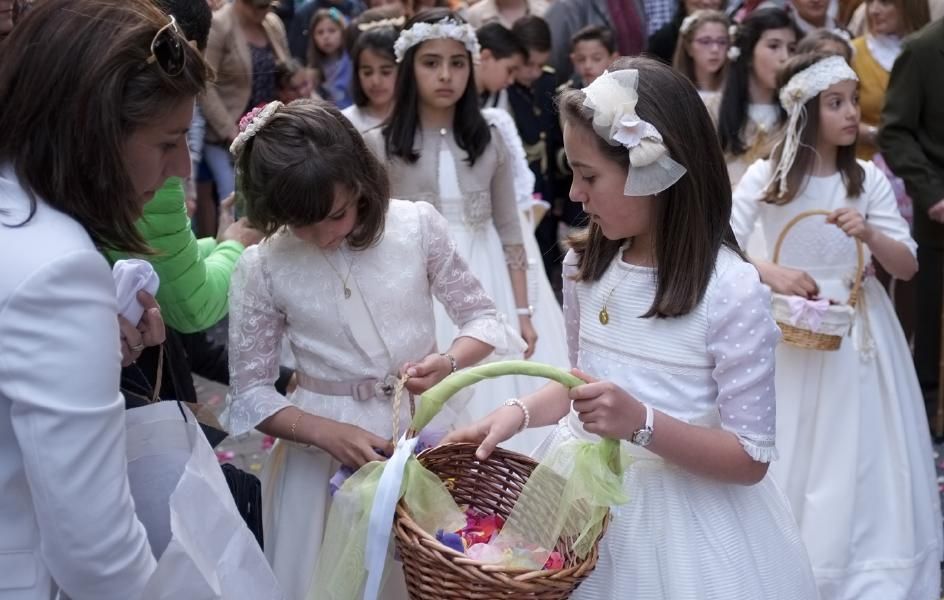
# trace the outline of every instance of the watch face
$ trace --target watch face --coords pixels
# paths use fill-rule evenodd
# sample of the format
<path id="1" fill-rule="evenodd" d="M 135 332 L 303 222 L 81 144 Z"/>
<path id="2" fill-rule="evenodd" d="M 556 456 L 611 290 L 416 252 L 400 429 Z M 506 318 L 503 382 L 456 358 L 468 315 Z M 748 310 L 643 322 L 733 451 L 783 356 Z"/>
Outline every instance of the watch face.
<path id="1" fill-rule="evenodd" d="M 635 432 L 632 439 L 632 443 L 641 446 L 647 446 L 651 441 L 652 431 L 648 429 L 642 429 Z"/>

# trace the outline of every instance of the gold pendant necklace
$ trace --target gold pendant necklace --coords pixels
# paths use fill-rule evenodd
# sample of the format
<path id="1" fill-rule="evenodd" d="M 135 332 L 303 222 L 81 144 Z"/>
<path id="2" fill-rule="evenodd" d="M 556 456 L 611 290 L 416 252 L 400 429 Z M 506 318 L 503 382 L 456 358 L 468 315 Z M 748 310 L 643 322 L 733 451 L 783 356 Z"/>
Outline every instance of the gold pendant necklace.
<path id="1" fill-rule="evenodd" d="M 352 291 L 348 285 L 348 280 L 351 274 L 353 265 L 353 259 L 348 264 L 348 270 L 346 275 L 343 278 L 332 262 L 324 251 L 321 252 L 325 260 L 341 281 L 343 289 L 343 294 L 345 299 L 350 299 L 352 295 Z M 344 260 L 344 257 L 339 247 L 338 252 Z"/>
<path id="2" fill-rule="evenodd" d="M 610 320 L 610 316 L 607 309 L 607 304 L 615 291 L 625 280 L 632 271 L 630 267 L 616 285 L 612 288 L 603 301 L 603 305 L 598 314 L 599 322 L 604 326 L 609 324 Z M 621 248 L 619 261 L 622 261 L 622 254 L 630 247 L 631 243 Z"/>
<path id="3" fill-rule="evenodd" d="M 607 308 L 607 303 L 615 291 L 623 282 L 629 274 L 627 271 L 620 280 L 610 291 L 605 298 L 601 309 L 598 314 L 599 320 L 602 325 L 608 325 L 610 318 Z"/>

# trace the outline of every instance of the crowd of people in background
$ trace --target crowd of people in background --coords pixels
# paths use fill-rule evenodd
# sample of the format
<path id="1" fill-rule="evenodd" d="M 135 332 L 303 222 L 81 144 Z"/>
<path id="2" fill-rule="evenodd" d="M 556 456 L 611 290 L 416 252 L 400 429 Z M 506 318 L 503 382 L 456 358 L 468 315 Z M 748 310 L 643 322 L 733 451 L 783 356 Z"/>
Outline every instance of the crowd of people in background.
<path id="1" fill-rule="evenodd" d="M 929 431 L 939 418 L 944 256 L 944 0 L 153 0 L 0 0 L 0 449 L 0 530 L 0 598 L 129 598 L 159 588 L 161 557 L 129 492 L 122 411 L 146 405 L 148 396 L 198 406 L 194 374 L 231 386 L 224 414 L 200 422 L 210 444 L 257 429 L 277 440 L 261 480 L 232 468 L 224 472 L 240 514 L 259 546 L 245 560 L 270 571 L 286 599 L 310 597 L 335 472 L 389 456 L 391 376 L 409 373 L 408 390 L 420 394 L 452 372 L 491 358 L 520 358 L 585 371 L 652 399 L 664 437 L 651 451 L 683 469 L 677 479 L 629 478 L 645 495 L 670 480 L 691 511 L 713 511 L 713 527 L 690 529 L 696 548 L 634 554 L 632 535 L 660 536 L 655 518 L 690 524 L 679 504 L 654 510 L 643 500 L 611 528 L 604 556 L 634 562 L 622 571 L 609 562 L 581 589 L 582 598 L 617 598 L 648 585 L 653 598 L 747 598 L 789 590 L 798 599 L 939 599 L 944 533 Z M 580 423 L 563 396 L 524 376 L 479 383 L 440 423 L 455 438 L 531 453 Z M 838 351 L 818 351 L 781 344 L 768 312 L 771 294 L 852 307 L 856 320 Z M 601 131 L 593 110 L 636 72 L 640 128 L 665 172 L 640 174 L 635 146 Z M 116 313 L 111 265 L 143 256 L 161 281 L 156 293 L 136 296 L 145 312 L 137 323 Z M 779 576 L 757 564 L 723 586 L 728 560 L 748 560 L 760 546 L 785 560 Z M 643 217 L 597 199 L 625 179 L 624 196 L 647 198 Z M 746 531 L 751 523 L 761 546 L 733 542 L 716 556 L 711 544 Z M 613 333 L 620 306 L 644 321 Z M 688 426 L 737 435 L 702 441 Z M 632 398 L 621 405 L 635 416 L 653 408 Z M 403 581 L 394 580 L 384 598 L 401 598 Z M 796 224 L 819 210 L 821 228 Z M 645 223 L 646 231 L 617 227 L 621 220 Z M 700 460 L 677 449 L 687 444 L 701 449 Z M 689 243 L 701 256 L 674 249 Z"/>

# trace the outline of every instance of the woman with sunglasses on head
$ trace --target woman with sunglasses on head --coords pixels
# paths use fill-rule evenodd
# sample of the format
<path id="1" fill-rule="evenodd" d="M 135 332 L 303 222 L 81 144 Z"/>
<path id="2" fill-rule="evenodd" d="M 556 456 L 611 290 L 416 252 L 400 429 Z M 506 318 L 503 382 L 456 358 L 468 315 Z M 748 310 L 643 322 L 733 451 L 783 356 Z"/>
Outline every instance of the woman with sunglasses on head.
<path id="1" fill-rule="evenodd" d="M 167 176 L 187 176 L 191 166 L 185 138 L 196 98 L 211 73 L 198 53 L 185 42 L 174 22 L 147 0 L 45 0 L 26 14 L 0 48 L 0 190 L 0 482 L 0 598 L 51 598 L 59 590 L 74 600 L 139 598 L 157 565 L 130 495 L 125 450 L 124 400 L 119 392 L 120 351 L 115 283 L 101 249 L 143 253 L 150 251 L 133 224 Z"/>
<path id="2" fill-rule="evenodd" d="M 214 85 L 209 85 L 202 104 L 207 123 L 204 159 L 212 174 L 219 200 L 227 197 L 235 190 L 234 172 L 229 146 L 239 133 L 238 122 L 243 115 L 253 108 L 277 99 L 277 65 L 286 63 L 290 57 L 285 28 L 278 16 L 269 10 L 273 0 L 235 0 L 214 13 L 205 57 L 216 74 Z"/>

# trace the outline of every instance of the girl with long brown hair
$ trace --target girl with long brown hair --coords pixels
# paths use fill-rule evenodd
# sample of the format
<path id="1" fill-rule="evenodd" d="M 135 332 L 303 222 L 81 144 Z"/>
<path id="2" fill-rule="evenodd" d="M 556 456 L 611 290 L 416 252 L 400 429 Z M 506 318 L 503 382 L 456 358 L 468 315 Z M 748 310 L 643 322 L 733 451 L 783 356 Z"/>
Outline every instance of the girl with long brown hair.
<path id="1" fill-rule="evenodd" d="M 862 243 L 866 265 L 874 260 L 897 278 L 909 280 L 917 271 L 916 246 L 900 213 L 886 176 L 873 164 L 854 157 L 859 121 L 858 78 L 841 55 L 813 54 L 793 58 L 780 74 L 780 99 L 789 115 L 785 139 L 770 159 L 752 164 L 734 193 L 733 228 L 742 243 L 758 221 L 764 230 L 769 254 L 787 223 L 810 210 L 828 211 L 828 216 L 805 217 L 787 233 L 779 257 L 784 266 L 756 260 L 762 281 L 787 299 L 775 307 L 776 318 L 790 326 L 844 337 L 838 350 L 824 351 L 782 344 L 776 349 L 777 433 L 783 459 L 771 472 L 789 498 L 813 564 L 822 599 L 931 599 L 939 596 L 942 545 L 941 516 L 929 434 L 920 391 L 907 344 L 888 297 L 871 268 L 865 268 L 851 326 L 839 320 L 840 330 L 835 330 L 828 306 L 847 302 L 859 274 L 854 239 Z"/>
<path id="2" fill-rule="evenodd" d="M 569 391 L 555 382 L 447 438 L 479 443 L 480 458 L 522 428 L 557 424 L 537 454 L 544 456 L 572 440 L 599 441 L 599 436 L 626 441 L 621 446 L 634 457 L 624 476 L 623 489 L 632 499 L 616 510 L 600 548 L 600 562 L 572 598 L 586 600 L 637 598 L 656 600 L 708 598 L 750 600 L 765 598 L 808 600 L 816 594 L 809 563 L 783 496 L 767 475 L 768 464 L 776 458 L 773 350 L 780 335 L 769 313 L 769 295 L 751 265 L 741 255 L 730 226 L 730 189 L 710 118 L 694 87 L 674 70 L 649 58 L 621 59 L 586 89 L 566 91 L 560 98 L 566 154 L 575 172 L 570 198 L 582 204 L 592 223 L 565 258 L 564 303 L 573 373 L 588 382 Z"/>

